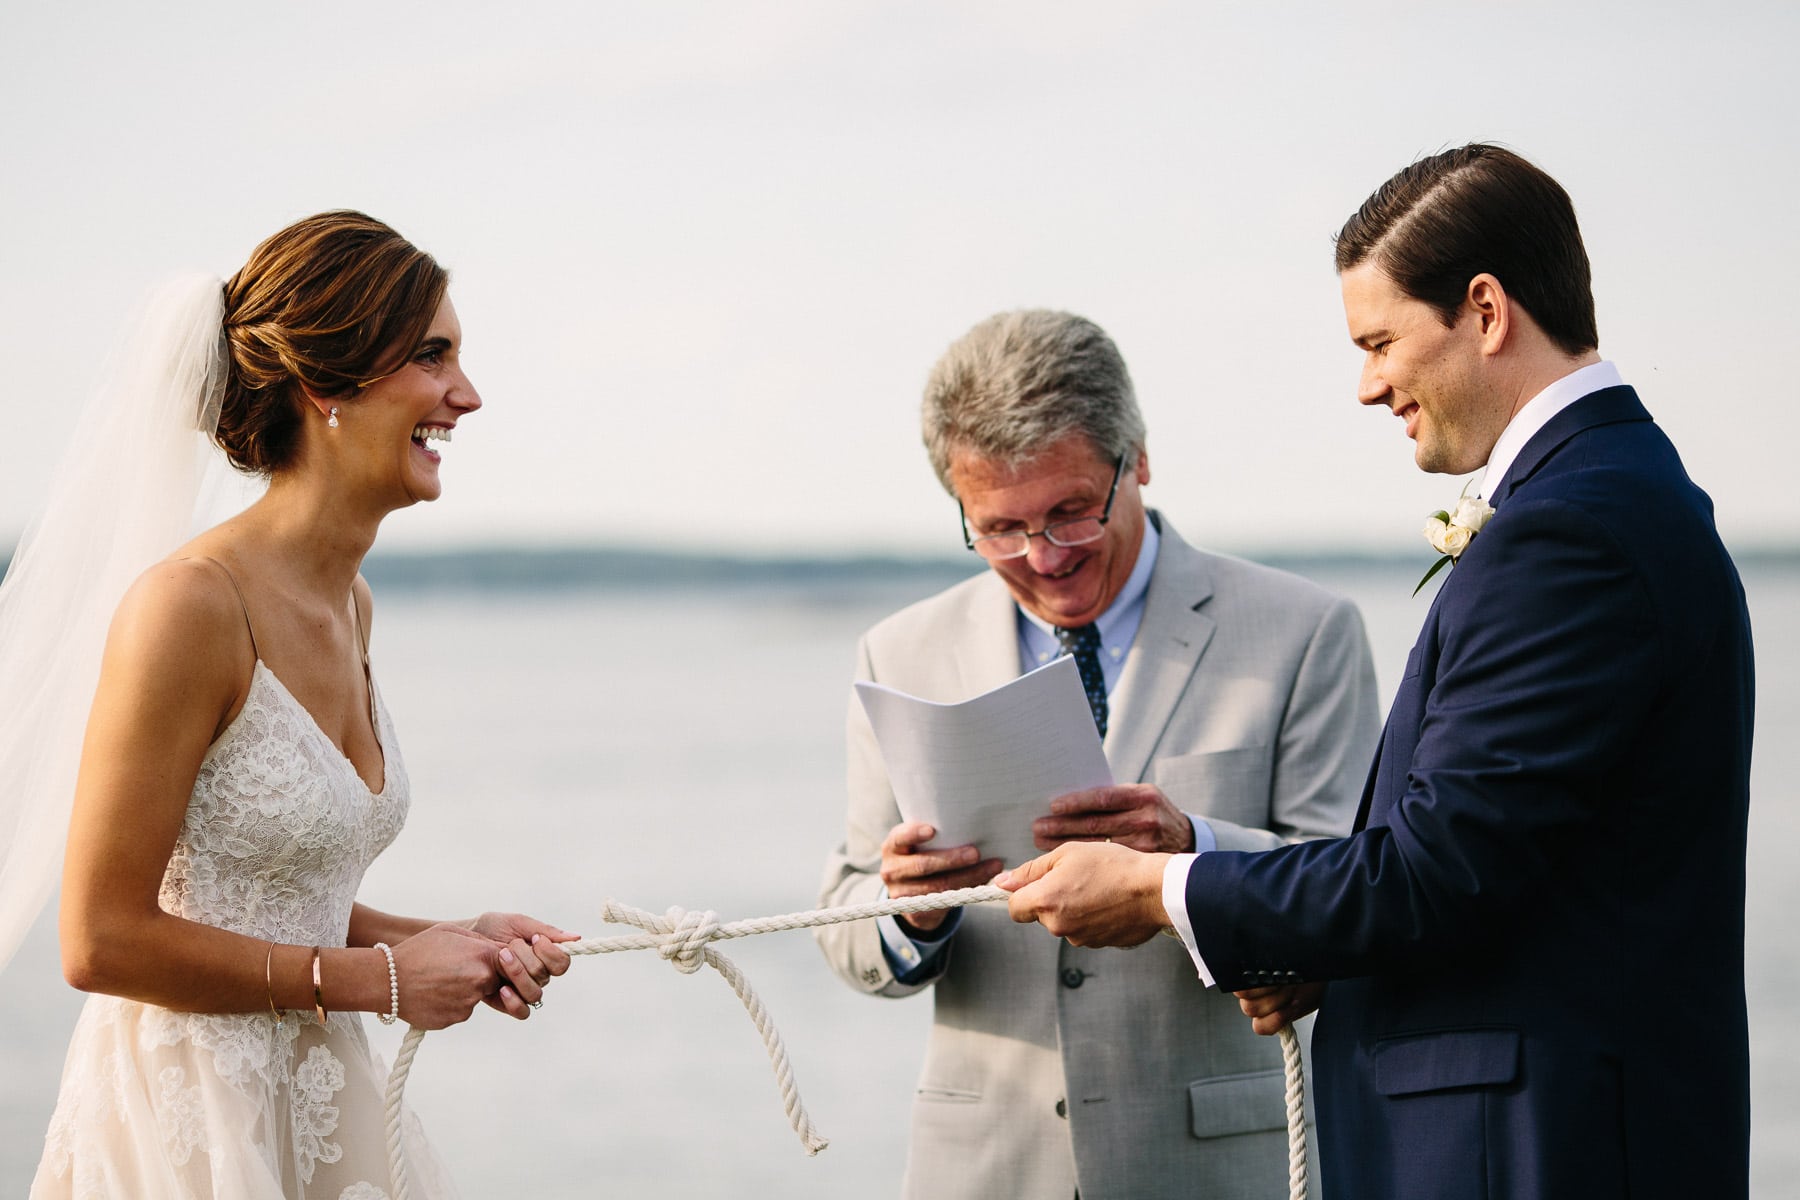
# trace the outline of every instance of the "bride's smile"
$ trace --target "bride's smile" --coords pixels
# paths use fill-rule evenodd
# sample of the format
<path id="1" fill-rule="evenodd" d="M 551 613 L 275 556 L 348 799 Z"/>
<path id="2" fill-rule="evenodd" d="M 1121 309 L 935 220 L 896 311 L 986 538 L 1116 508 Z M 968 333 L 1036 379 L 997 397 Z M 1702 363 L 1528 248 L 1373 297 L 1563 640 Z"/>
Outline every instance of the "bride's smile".
<path id="1" fill-rule="evenodd" d="M 359 457 L 364 446 L 370 460 L 352 472 L 371 481 L 387 509 L 437 499 L 441 494 L 441 450 L 460 419 L 482 407 L 482 400 L 460 363 L 461 327 L 448 295 L 440 303 L 423 338 L 401 367 L 369 384 L 347 403 L 339 403 L 340 427 L 321 430 L 327 440 L 350 432 L 356 445 L 342 448 L 346 454 Z M 393 458 L 394 447 L 400 450 L 397 468 Z"/>

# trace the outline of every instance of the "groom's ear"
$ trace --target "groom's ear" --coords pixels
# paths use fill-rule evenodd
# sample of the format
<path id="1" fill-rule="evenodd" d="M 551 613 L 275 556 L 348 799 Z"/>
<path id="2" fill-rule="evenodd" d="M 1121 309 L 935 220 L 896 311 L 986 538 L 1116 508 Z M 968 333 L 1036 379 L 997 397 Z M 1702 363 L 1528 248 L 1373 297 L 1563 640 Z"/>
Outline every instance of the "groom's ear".
<path id="1" fill-rule="evenodd" d="M 1473 277 L 1466 288 L 1462 317 L 1475 321 L 1474 329 L 1481 352 L 1489 356 L 1499 353 L 1506 345 L 1514 329 L 1515 321 L 1520 314 L 1497 277 L 1485 272 Z"/>

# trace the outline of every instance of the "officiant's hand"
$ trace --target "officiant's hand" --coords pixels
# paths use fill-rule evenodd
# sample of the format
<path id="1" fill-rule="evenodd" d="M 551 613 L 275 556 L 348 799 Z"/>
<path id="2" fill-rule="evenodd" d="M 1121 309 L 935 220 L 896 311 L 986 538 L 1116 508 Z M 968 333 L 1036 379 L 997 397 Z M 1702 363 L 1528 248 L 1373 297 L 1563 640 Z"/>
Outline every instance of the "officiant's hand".
<path id="1" fill-rule="evenodd" d="M 992 882 L 1011 893 L 1008 910 L 1015 922 L 1038 922 L 1047 930 L 1075 945 L 1084 947 L 1133 946 L 1146 941 L 1170 923 L 1161 898 L 1166 855 L 1142 853 L 1119 845 L 1071 842 L 1000 875 Z"/>
<path id="2" fill-rule="evenodd" d="M 936 835 L 935 827 L 925 823 L 903 822 L 890 831 L 883 843 L 880 875 L 890 897 L 900 898 L 985 885 L 1005 866 L 1001 859 L 982 859 L 976 845 L 920 849 Z M 924 933 L 935 929 L 947 918 L 948 909 L 897 916 L 902 926 Z"/>
<path id="3" fill-rule="evenodd" d="M 1034 843 L 1041 850 L 1051 850 L 1068 842 L 1110 842 L 1144 852 L 1183 853 L 1194 850 L 1194 832 L 1191 820 L 1157 787 L 1148 784 L 1127 784 L 1088 789 L 1059 796 L 1051 801 L 1050 814 L 1033 822 Z"/>

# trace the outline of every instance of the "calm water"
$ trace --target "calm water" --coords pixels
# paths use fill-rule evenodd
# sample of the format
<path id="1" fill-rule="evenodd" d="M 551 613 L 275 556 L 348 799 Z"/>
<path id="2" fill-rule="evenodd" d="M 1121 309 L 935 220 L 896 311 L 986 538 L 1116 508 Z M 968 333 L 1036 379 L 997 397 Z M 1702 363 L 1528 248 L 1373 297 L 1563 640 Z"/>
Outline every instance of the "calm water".
<path id="1" fill-rule="evenodd" d="M 374 630 L 378 677 L 401 734 L 416 800 L 402 839 L 370 872 L 362 897 L 380 908 L 456 917 L 484 908 L 517 907 L 593 935 L 606 896 L 651 909 L 713 907 L 727 920 L 812 907 L 820 860 L 841 829 L 841 731 L 855 634 L 914 595 L 864 590 L 829 598 L 776 588 L 673 594 L 578 593 L 539 600 L 491 594 L 388 595 Z M 902 1163 L 909 1099 L 930 1015 L 930 1000 L 884 1001 L 856 995 L 830 975 L 804 932 L 735 941 L 728 950 L 758 988 L 787 1039 L 805 1101 L 833 1146 L 809 1161 L 787 1127 L 760 1042 L 729 989 L 712 971 L 682 977 L 647 953 L 583 958 L 550 991 L 544 1010 L 522 1026 L 488 1012 L 425 1041 L 407 1091 L 468 1194 L 654 1197 L 736 1196 L 759 1186 L 785 1198 L 891 1194 Z M 1749 992 L 1755 1068 L 1754 1194 L 1789 1195 L 1800 1172 L 1800 1038 L 1791 997 L 1800 993 L 1800 947 L 1791 931 L 1799 907 L 1800 637 L 1800 573 L 1764 569 L 1747 577 L 1758 640 L 1760 692 L 1749 871 Z M 0 1196 L 22 1195 L 33 1170 L 79 998 L 61 983 L 47 919 L 6 972 L 0 991 Z M 1385 570 L 1320 575 L 1363 606 L 1385 695 L 1391 694 L 1426 602 L 1407 597 L 1414 579 Z M 370 1021 L 371 1033 L 390 1053 L 398 1041 Z"/>

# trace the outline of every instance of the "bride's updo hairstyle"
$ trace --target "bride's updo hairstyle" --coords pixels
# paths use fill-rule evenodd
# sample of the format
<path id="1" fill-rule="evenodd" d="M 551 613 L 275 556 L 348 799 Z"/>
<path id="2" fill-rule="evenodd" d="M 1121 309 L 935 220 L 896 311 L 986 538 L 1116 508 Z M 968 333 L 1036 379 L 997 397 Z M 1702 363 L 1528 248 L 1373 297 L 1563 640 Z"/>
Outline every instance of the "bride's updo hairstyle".
<path id="1" fill-rule="evenodd" d="M 297 451 L 303 413 L 301 387 L 322 398 L 351 397 L 367 384 L 400 368 L 423 338 L 447 288 L 447 271 L 385 224 L 357 211 L 334 210 L 303 219 L 266 239 L 224 287 L 223 327 L 227 357 L 225 386 L 214 439 L 238 470 L 267 476 L 290 465 Z"/>

